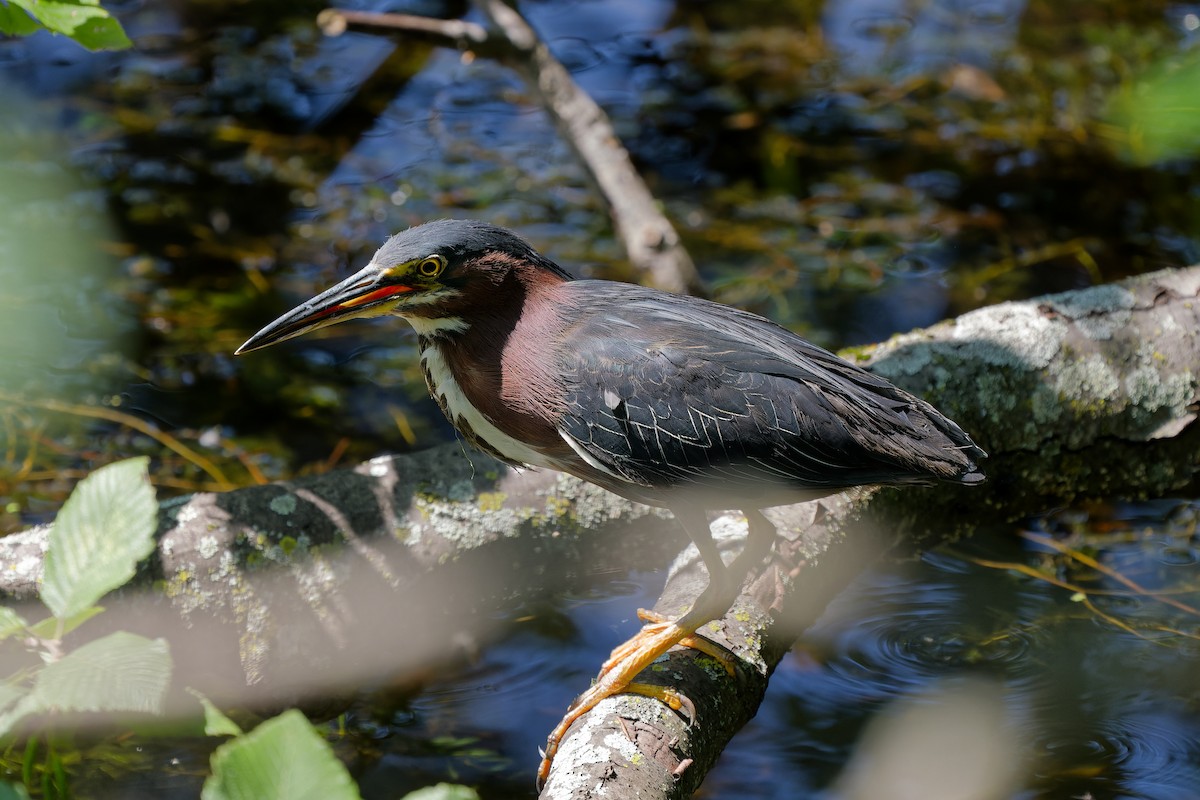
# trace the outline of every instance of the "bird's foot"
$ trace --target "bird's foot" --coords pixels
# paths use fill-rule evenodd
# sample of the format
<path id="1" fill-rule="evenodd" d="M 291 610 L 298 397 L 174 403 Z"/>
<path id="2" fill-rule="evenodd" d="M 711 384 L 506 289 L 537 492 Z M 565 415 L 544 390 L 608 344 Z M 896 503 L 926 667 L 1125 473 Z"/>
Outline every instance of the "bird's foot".
<path id="1" fill-rule="evenodd" d="M 615 665 L 638 648 L 643 637 L 652 636 L 673 623 L 671 619 L 652 610 L 638 609 L 637 614 L 640 619 L 647 623 L 638 634 L 615 648 L 601 667 L 599 677 L 601 678 Z M 720 646 L 702 637 L 692 633 L 681 638 L 676 645 L 696 650 L 707 655 L 721 663 L 731 677 L 736 676 L 736 657 Z"/>
<path id="2" fill-rule="evenodd" d="M 682 716 L 686 721 L 689 727 L 695 722 L 696 716 L 695 704 L 685 695 L 669 687 L 658 685 L 642 683 L 630 683 L 623 689 L 621 693 L 635 694 L 658 700 Z"/>
<path id="3" fill-rule="evenodd" d="M 681 639 L 676 645 L 696 650 L 707 655 L 720 663 L 731 677 L 736 677 L 737 657 L 723 647 L 697 634 L 693 633 Z M 638 609 L 638 617 L 645 622 L 649 623 L 660 624 L 668 622 L 668 618 L 654 611 L 645 609 Z"/>
<path id="4" fill-rule="evenodd" d="M 550 765 L 570 727 L 602 700 L 615 694 L 629 691 L 633 678 L 676 644 L 689 637 L 694 631 L 675 622 L 660 621 L 649 624 L 628 642 L 618 648 L 595 683 L 575 700 L 562 720 L 550 734 L 537 775 L 537 786 L 540 792 L 549 775 Z M 633 684 L 633 692 L 657 697 L 677 711 L 686 710 L 690 721 L 695 719 L 695 710 L 691 701 L 669 690 L 658 694 L 661 687 L 648 687 L 643 684 Z M 642 691 L 646 687 L 653 691 Z"/>
<path id="5" fill-rule="evenodd" d="M 674 623 L 671 620 L 654 612 L 643 609 L 638 609 L 638 617 L 648 623 L 636 634 L 616 647 L 611 653 L 608 659 L 601 665 L 597 680 L 601 680 L 606 674 L 640 648 L 644 641 L 657 635 Z M 681 640 L 688 638 L 689 634 L 684 634 Z"/>

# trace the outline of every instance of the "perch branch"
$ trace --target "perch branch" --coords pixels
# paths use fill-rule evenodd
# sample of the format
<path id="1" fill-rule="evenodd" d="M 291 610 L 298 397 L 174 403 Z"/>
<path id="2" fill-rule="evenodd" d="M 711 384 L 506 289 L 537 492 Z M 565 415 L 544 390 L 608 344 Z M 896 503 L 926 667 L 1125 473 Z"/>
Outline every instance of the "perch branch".
<path id="1" fill-rule="evenodd" d="M 693 263 L 671 222 L 666 218 L 620 142 L 605 111 L 575 83 L 571 75 L 519 13 L 500 0 L 475 0 L 476 7 L 489 19 L 489 30 L 473 23 L 432 19 L 407 15 L 369 13 L 336 8 L 323 10 L 318 21 L 327 33 L 338 34 L 348 25 L 404 31 L 432 42 L 468 50 L 512 64 L 524 74 L 563 137 L 573 149 L 607 205 L 617 233 L 633 266 L 655 287 L 679 293 L 703 294 L 703 288 Z"/>

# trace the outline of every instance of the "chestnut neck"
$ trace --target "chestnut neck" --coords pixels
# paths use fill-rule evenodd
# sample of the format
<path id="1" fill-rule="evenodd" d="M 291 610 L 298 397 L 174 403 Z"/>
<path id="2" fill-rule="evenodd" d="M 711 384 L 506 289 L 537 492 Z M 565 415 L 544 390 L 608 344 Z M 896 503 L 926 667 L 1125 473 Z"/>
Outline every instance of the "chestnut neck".
<path id="1" fill-rule="evenodd" d="M 474 263 L 472 272 L 460 287 L 460 293 L 436 307 L 436 319 L 461 319 L 462 325 L 447 325 L 420 334 L 420 347 L 424 357 L 434 348 L 467 401 L 509 436 L 557 451 L 563 444 L 554 427 L 562 410 L 560 377 L 556 375 L 557 351 L 565 325 L 562 315 L 562 289 L 568 282 L 563 275 L 506 254 L 494 253 Z M 434 388 L 435 399 L 445 387 Z"/>

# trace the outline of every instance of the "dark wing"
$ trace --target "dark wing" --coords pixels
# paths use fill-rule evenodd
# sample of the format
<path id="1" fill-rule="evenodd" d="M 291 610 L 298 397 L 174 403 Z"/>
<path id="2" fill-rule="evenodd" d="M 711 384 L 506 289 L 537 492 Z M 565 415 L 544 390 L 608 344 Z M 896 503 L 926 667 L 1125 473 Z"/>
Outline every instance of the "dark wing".
<path id="1" fill-rule="evenodd" d="M 970 482 L 983 480 L 973 460 L 984 455 L 961 429 L 923 401 L 809 343 L 765 319 L 724 306 L 627 285 L 588 281 L 571 284 L 584 290 L 588 305 L 570 308 L 571 323 L 559 364 L 567 389 L 560 435 L 593 467 L 634 485 L 666 489 L 678 485 L 758 492 L 770 484 L 798 490 L 834 490 L 862 484 L 927 482 L 937 479 Z M 572 350 L 572 339 L 589 343 L 587 348 Z"/>

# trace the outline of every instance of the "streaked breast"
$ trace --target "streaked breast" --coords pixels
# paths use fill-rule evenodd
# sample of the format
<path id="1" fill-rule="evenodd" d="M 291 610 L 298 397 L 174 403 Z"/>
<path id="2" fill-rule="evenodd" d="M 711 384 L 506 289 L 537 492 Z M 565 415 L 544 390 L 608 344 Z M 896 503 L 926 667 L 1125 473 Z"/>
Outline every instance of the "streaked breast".
<path id="1" fill-rule="evenodd" d="M 460 434 L 472 445 L 510 464 L 559 469 L 556 465 L 545 456 L 502 430 L 470 400 L 455 377 L 436 339 L 421 337 L 420 357 L 428 389 L 446 417 Z"/>

